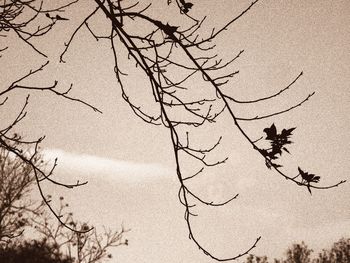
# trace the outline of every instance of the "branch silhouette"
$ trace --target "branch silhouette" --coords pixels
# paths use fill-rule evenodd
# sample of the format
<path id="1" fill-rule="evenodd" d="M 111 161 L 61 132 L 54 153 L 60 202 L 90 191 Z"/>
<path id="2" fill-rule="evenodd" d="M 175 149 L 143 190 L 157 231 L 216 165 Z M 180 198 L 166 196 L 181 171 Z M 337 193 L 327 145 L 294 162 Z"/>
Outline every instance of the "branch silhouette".
<path id="1" fill-rule="evenodd" d="M 286 86 L 274 94 L 259 98 L 251 99 L 236 98 L 223 89 L 240 72 L 232 68 L 244 51 L 240 50 L 231 58 L 221 59 L 216 48 L 215 40 L 237 21 L 243 18 L 250 10 L 258 5 L 259 0 L 253 1 L 221 27 L 205 30 L 206 15 L 198 19 L 191 13 L 201 3 L 194 3 L 184 0 L 167 1 L 168 5 L 176 4 L 177 20 L 168 15 L 168 20 L 156 18 L 155 14 L 149 14 L 153 4 L 135 3 L 129 4 L 120 0 L 94 0 L 94 9 L 79 24 L 67 39 L 59 58 L 61 63 L 65 63 L 65 57 L 74 41 L 78 41 L 78 33 L 85 28 L 94 40 L 109 42 L 114 60 L 114 72 L 121 91 L 122 97 L 137 117 L 150 124 L 165 126 L 168 130 L 174 154 L 176 174 L 180 185 L 178 195 L 179 201 L 184 207 L 184 217 L 189 233 L 189 237 L 203 253 L 217 261 L 231 261 L 248 254 L 257 244 L 261 237 L 257 237 L 249 248 L 237 255 L 222 257 L 204 246 L 194 232 L 191 220 L 195 214 L 192 208 L 198 205 L 217 207 L 226 205 L 238 197 L 237 192 L 224 200 L 208 200 L 201 192 L 197 193 L 190 186 L 190 182 L 195 180 L 210 168 L 219 167 L 228 160 L 228 156 L 212 160 L 213 155 L 223 145 L 222 136 L 212 136 L 212 142 L 205 142 L 199 145 L 195 143 L 199 136 L 199 131 L 209 125 L 213 125 L 225 114 L 229 116 L 232 125 L 262 158 L 268 168 L 273 169 L 277 174 L 301 187 L 303 187 L 311 193 L 311 189 L 327 189 L 337 187 L 346 181 L 341 181 L 333 185 L 319 186 L 320 177 L 307 172 L 298 167 L 298 175 L 291 176 L 282 171 L 282 165 L 276 162 L 283 152 L 290 153 L 287 147 L 291 142 L 291 136 L 295 128 L 285 128 L 279 133 L 274 123 L 263 130 L 271 147 L 266 149 L 259 145 L 265 136 L 255 135 L 258 140 L 253 140 L 242 126 L 243 122 L 259 121 L 287 113 L 302 106 L 313 96 L 314 92 L 288 107 L 265 115 L 257 115 L 253 117 L 241 117 L 236 114 L 235 105 L 244 104 L 267 103 L 291 90 L 304 73 L 301 72 Z M 149 112 L 147 107 L 141 103 L 137 103 L 126 87 L 126 79 L 133 78 L 127 74 L 128 68 L 124 67 L 123 55 L 148 79 L 143 87 L 152 97 L 156 112 Z M 45 173 L 30 163 L 31 157 L 23 157 L 18 149 L 6 146 L 6 142 L 0 136 L 0 142 L 24 161 L 33 166 L 36 175 L 40 193 L 44 201 L 60 221 L 59 216 L 51 207 L 40 187 L 41 180 L 47 180 L 66 187 L 75 187 L 85 183 L 78 183 L 71 185 L 63 184 L 50 179 L 52 172 Z M 66 92 L 59 92 L 56 88 L 57 82 L 46 87 L 31 87 L 18 84 L 21 78 L 3 91 L 0 96 L 6 94 L 13 89 L 45 90 L 63 98 L 81 103 L 95 111 L 100 112 L 97 108 L 82 100 L 68 96 L 72 86 Z M 56 14 L 54 10 L 44 11 L 40 8 L 38 14 L 44 13 L 51 26 L 58 22 L 64 22 L 70 18 Z M 11 139 L 5 134 L 26 116 L 25 110 L 29 98 L 13 124 L 3 130 L 3 138 Z M 106 21 L 107 33 L 90 26 L 97 19 Z M 185 169 L 181 156 L 199 166 L 194 172 Z M 38 69 L 30 72 L 29 76 L 43 69 L 46 63 Z M 37 147 L 42 140 L 31 142 Z M 0 104 L 7 103 L 5 97 Z M 13 26 L 8 29 L 15 30 Z"/>

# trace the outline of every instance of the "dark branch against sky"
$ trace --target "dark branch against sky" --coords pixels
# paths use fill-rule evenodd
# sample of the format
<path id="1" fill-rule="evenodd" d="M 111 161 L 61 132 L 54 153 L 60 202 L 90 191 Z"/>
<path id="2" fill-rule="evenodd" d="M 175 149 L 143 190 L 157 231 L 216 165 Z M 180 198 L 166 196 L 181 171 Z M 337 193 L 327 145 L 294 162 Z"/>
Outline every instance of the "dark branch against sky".
<path id="1" fill-rule="evenodd" d="M 341 3 L 337 6 L 331 6 L 331 2 L 323 3 L 310 2 L 304 6 L 294 6 L 290 4 L 263 3 L 233 28 L 234 38 L 231 34 L 222 37 L 220 43 L 223 55 L 239 46 L 238 51 L 243 48 L 247 50 L 240 59 L 237 65 L 241 73 L 229 84 L 239 88 L 224 87 L 232 92 L 234 97 L 251 100 L 276 94 L 290 83 L 292 77 L 302 70 L 305 75 L 295 89 L 279 99 L 278 103 L 274 103 L 263 110 L 267 114 L 278 111 L 278 105 L 288 108 L 293 107 L 295 99 L 317 91 L 310 105 L 305 105 L 284 117 L 276 117 L 283 127 L 299 127 L 294 133 L 299 145 L 308 147 L 293 146 L 293 157 L 303 159 L 303 166 L 311 167 L 329 183 L 337 181 L 349 168 L 345 161 L 348 151 L 343 142 L 346 137 L 347 117 L 348 108 L 338 105 L 346 105 L 346 81 L 348 57 L 345 52 L 347 39 L 345 24 L 344 10 Z M 50 82 L 58 76 L 64 80 L 60 86 L 62 95 L 75 81 L 72 98 L 82 98 L 104 112 L 103 116 L 97 116 L 77 104 L 40 94 L 35 97 L 30 110 L 31 116 L 23 126 L 24 131 L 31 130 L 34 137 L 44 129 L 48 138 L 44 145 L 50 148 L 60 148 L 67 152 L 86 153 L 112 159 L 163 162 L 158 156 L 171 156 L 171 145 L 166 142 L 167 131 L 158 131 L 143 124 L 131 121 L 132 115 L 119 98 L 120 92 L 116 90 L 117 85 L 112 72 L 113 62 L 107 45 L 95 40 L 87 30 L 78 33 L 77 40 L 73 42 L 64 59 L 66 64 L 51 64 L 45 75 L 45 83 Z M 250 159 L 249 151 L 241 150 L 240 144 L 252 149 L 238 138 L 239 134 L 234 134 L 233 156 L 229 156 L 229 166 L 223 171 L 236 174 L 239 179 L 231 179 L 231 185 L 239 184 L 240 180 L 258 180 L 255 186 L 262 187 L 249 195 L 259 196 L 264 189 L 271 193 L 262 193 L 266 200 L 275 200 L 278 204 L 263 205 L 256 200 L 250 203 L 253 207 L 251 214 L 258 216 L 260 208 L 279 212 L 288 210 L 282 203 L 304 200 L 303 193 L 282 185 L 286 182 L 273 181 L 267 182 L 271 177 L 254 179 L 245 173 L 253 173 L 254 169 L 245 167 L 257 162 Z M 66 43 L 73 31 L 51 31 L 44 49 L 52 44 L 52 49 L 47 51 L 51 54 L 58 54 L 52 38 L 63 39 Z M 346 188 L 328 199 L 339 209 L 348 209 L 343 201 L 346 194 Z M 26 68 L 20 55 L 26 47 L 19 45 L 16 51 L 5 51 L 19 53 L 7 72 L 13 72 L 18 64 L 20 69 Z M 295 216 L 283 227 L 292 229 L 300 227 L 302 214 L 298 209 L 303 209 L 301 204 L 296 209 Z M 304 216 L 317 215 L 317 209 L 326 197 L 321 193 L 314 203 L 306 201 L 313 210 Z M 247 111 L 246 105 L 237 111 L 242 113 L 238 116 L 254 116 L 262 110 L 258 104 Z M 246 124 L 248 132 L 269 127 L 270 121 L 260 124 Z M 259 227 L 248 227 L 250 240 L 255 236 Z M 132 70 L 130 62 L 125 70 L 132 76 L 137 76 L 138 72 Z M 131 89 L 143 85 L 142 78 L 132 78 L 136 80 Z M 160 183 L 152 182 L 153 191 L 162 192 Z M 228 15 L 218 5 L 215 14 Z M 227 117 L 218 123 L 226 131 L 225 125 Z M 339 210 L 339 220 L 349 223 Z M 174 166 L 171 158 L 166 158 L 167 166 Z M 12 99 L 19 102 L 20 94 L 16 93 Z M 87 6 L 85 13 L 94 11 L 93 7 Z M 214 7 L 209 2 L 199 7 Z M 140 216 L 146 211 L 141 209 L 135 213 Z M 282 195 L 278 202 L 274 197 L 277 193 Z M 163 218 L 172 218 L 176 215 L 170 213 Z M 73 20 L 72 29 L 78 22 L 70 18 L 69 23 Z M 135 214 L 126 209 L 128 217 Z M 35 61 L 34 57 L 27 59 L 28 63 Z M 247 192 L 254 190 L 247 184 Z M 128 186 L 120 186 L 124 193 Z M 248 212 L 241 208 L 241 216 Z M 96 204 L 100 195 L 95 193 Z M 16 108 L 11 104 L 6 110 Z M 71 14 L 79 14 L 79 8 Z M 143 130 L 150 135 L 140 134 Z M 57 48 L 64 51 L 64 45 Z M 227 229 L 235 229 L 230 224 Z M 246 166 L 237 168 L 237 164 Z M 264 162 L 260 167 L 264 170 Z M 278 187 L 270 187 L 276 183 Z M 281 189 L 289 189 L 282 193 Z M 340 15 L 336 17 L 333 12 Z M 209 237 L 217 235 L 213 233 Z"/>

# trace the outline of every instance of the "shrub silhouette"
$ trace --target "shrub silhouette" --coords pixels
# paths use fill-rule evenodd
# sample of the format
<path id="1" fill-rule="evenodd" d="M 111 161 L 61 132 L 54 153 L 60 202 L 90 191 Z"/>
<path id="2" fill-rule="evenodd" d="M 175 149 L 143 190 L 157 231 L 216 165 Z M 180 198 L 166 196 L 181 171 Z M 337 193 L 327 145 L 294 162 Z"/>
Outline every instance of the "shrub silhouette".
<path id="1" fill-rule="evenodd" d="M 75 262 L 64 255 L 58 252 L 54 246 L 50 245 L 44 239 L 40 241 L 31 241 L 33 242 L 26 241 L 18 243 L 19 242 L 9 244 L 7 247 L 0 247 L 0 262 L 7 263 L 71 263 Z"/>

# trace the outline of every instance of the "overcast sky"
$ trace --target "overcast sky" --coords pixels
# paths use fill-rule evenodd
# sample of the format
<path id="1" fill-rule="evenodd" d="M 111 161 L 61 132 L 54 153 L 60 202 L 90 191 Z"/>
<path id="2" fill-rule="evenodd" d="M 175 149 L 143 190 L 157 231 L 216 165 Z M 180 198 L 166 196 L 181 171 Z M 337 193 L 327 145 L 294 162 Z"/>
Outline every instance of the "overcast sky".
<path id="1" fill-rule="evenodd" d="M 67 54 L 65 64 L 58 63 L 58 55 L 77 24 L 95 6 L 86 1 L 65 14 L 72 19 L 59 25 L 37 44 L 49 54 L 51 61 L 46 70 L 30 83 L 50 83 L 57 79 L 63 89 L 74 82 L 73 94 L 91 103 L 103 111 L 102 115 L 94 112 L 85 106 L 44 93 L 32 93 L 28 116 L 18 129 L 31 139 L 44 134 L 46 138 L 42 145 L 47 160 L 58 157 L 57 178 L 69 182 L 88 180 L 89 185 L 68 191 L 45 184 L 45 191 L 55 196 L 65 195 L 78 219 L 98 226 L 105 225 L 114 228 L 122 224 L 131 230 L 127 235 L 131 246 L 117 249 L 113 253 L 118 262 L 212 262 L 188 238 L 188 232 L 183 216 L 184 209 L 177 199 L 178 184 L 169 132 L 166 128 L 150 126 L 137 119 L 121 97 L 113 72 L 113 60 L 107 43 L 97 42 L 83 29 Z M 304 75 L 293 88 L 279 98 L 251 107 L 234 108 L 242 116 L 252 116 L 291 106 L 315 90 L 316 94 L 305 106 L 273 119 L 244 125 L 250 135 L 262 135 L 262 130 L 274 122 L 278 128 L 297 127 L 293 135 L 292 155 L 283 157 L 286 168 L 293 172 L 300 166 L 320 176 L 322 186 L 349 178 L 349 120 L 350 5 L 348 1 L 290 0 L 279 1 L 265 0 L 260 3 L 219 38 L 218 53 L 224 58 L 245 48 L 245 53 L 234 66 L 241 72 L 229 85 L 233 95 L 240 99 L 251 99 L 271 94 L 283 88 L 303 70 Z M 200 178 L 195 187 L 203 193 L 219 201 L 239 193 L 239 198 L 222 208 L 197 207 L 198 216 L 192 221 L 195 234 L 208 249 L 223 257 L 238 253 L 251 245 L 258 236 L 263 236 L 253 253 L 275 257 L 281 256 L 286 247 L 295 242 L 304 241 L 317 251 L 342 237 L 349 237 L 350 221 L 350 184 L 345 184 L 336 189 L 314 191 L 312 197 L 307 191 L 285 180 L 266 168 L 263 160 L 247 143 L 225 114 L 214 127 L 228 138 L 220 154 L 229 156 L 228 164 Z M 5 85 L 32 68 L 40 66 L 46 60 L 35 56 L 22 42 L 15 42 L 0 61 L 7 67 L 2 69 L 1 85 Z M 249 1 L 194 1 L 193 12 L 208 13 L 208 20 L 218 26 L 239 12 Z M 13 93 L 8 103 L 0 109 L 3 121 L 8 121 L 16 114 L 26 95 L 21 91 Z M 133 76 L 135 87 L 142 87 L 143 81 Z M 156 18 L 166 11 L 160 7 L 153 12 Z"/>

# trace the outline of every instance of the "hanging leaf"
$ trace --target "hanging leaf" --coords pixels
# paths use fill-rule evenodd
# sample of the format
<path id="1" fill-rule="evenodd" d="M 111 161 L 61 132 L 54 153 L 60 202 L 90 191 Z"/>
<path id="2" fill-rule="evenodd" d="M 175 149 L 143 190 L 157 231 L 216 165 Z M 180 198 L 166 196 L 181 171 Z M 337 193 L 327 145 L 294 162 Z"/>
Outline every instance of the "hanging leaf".
<path id="1" fill-rule="evenodd" d="M 270 140 L 274 140 L 275 136 L 276 138 L 277 132 L 276 128 L 274 124 L 272 124 L 270 128 L 266 128 L 263 130 L 266 134 L 267 135 L 266 139 Z"/>
<path id="2" fill-rule="evenodd" d="M 175 33 L 179 27 L 177 26 L 172 26 L 167 23 L 167 24 L 162 26 L 162 30 L 168 35 L 170 36 L 174 34 L 172 33 Z"/>
<path id="3" fill-rule="evenodd" d="M 191 9 L 193 7 L 193 3 L 188 2 L 184 4 L 184 8 L 189 9 Z"/>
<path id="4" fill-rule="evenodd" d="M 193 6 L 193 4 L 189 2 L 185 3 L 182 7 L 182 10 L 185 14 L 189 12 L 189 11 Z"/>
<path id="5" fill-rule="evenodd" d="M 304 172 L 299 166 L 298 168 L 299 174 L 301 175 L 302 179 L 309 183 L 313 182 L 314 183 L 318 183 L 320 179 L 320 176 L 317 176 L 313 174 L 309 174 L 308 172 Z"/>
<path id="6" fill-rule="evenodd" d="M 284 129 L 282 130 L 281 135 L 281 136 L 286 137 L 290 136 L 291 134 L 292 136 L 292 131 L 294 131 L 295 127 L 294 128 L 286 129 L 288 130 Z"/>
<path id="7" fill-rule="evenodd" d="M 263 130 L 266 134 L 266 140 L 270 140 L 271 148 L 267 150 L 264 150 L 267 152 L 264 152 L 264 156 L 268 157 L 271 159 L 277 159 L 278 155 L 282 156 L 282 150 L 287 152 L 290 153 L 286 147 L 284 146 L 293 142 L 290 139 L 290 137 L 295 128 L 285 129 L 284 128 L 280 134 L 279 134 L 276 127 L 273 123 L 270 127 Z"/>
<path id="8" fill-rule="evenodd" d="M 274 168 L 278 168 L 283 167 L 283 166 L 279 164 L 271 163 L 271 164 Z"/>

